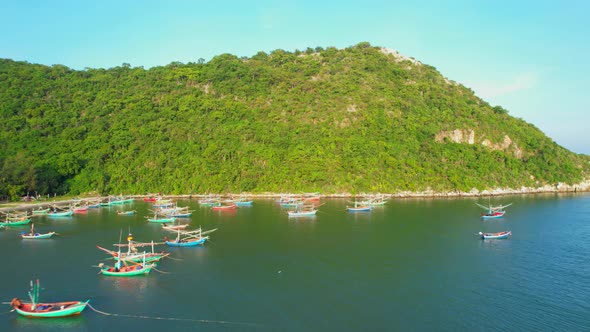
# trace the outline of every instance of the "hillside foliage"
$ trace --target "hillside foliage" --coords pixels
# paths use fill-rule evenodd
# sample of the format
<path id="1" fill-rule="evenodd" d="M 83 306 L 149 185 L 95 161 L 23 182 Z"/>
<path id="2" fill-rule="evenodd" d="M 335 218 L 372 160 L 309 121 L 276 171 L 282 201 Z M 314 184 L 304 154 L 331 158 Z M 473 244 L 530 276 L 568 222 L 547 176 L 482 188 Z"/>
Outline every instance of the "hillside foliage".
<path id="1" fill-rule="evenodd" d="M 219 55 L 207 62 L 177 63 L 146 69 L 125 64 L 116 68 L 75 70 L 61 65 L 46 66 L 0 59 L 0 196 L 15 198 L 29 193 L 50 194 L 97 192 L 104 194 L 159 192 L 178 194 L 217 192 L 287 192 L 316 191 L 337 193 L 421 191 L 429 188 L 436 191 L 451 191 L 505 187 L 537 186 L 561 182 L 577 183 L 588 175 L 588 159 L 562 148 L 532 125 L 509 115 L 504 108 L 487 104 L 466 87 L 446 79 L 433 67 L 386 52 L 365 42 L 345 49 L 318 48 L 292 52 L 277 50 L 270 53 L 261 52 L 249 58 L 239 58 L 230 54 Z M 434 139 L 438 133 L 455 129 L 475 131 L 475 144 Z M 485 139 L 494 144 L 502 143 L 506 135 L 514 143 L 509 149 L 492 149 L 479 143 Z"/>

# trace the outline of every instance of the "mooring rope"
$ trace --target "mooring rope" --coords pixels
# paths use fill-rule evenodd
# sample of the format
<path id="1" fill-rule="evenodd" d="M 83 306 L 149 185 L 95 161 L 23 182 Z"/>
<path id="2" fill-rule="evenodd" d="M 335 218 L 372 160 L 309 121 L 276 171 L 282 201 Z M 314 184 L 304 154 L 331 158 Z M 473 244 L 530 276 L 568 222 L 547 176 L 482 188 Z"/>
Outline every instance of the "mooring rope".
<path id="1" fill-rule="evenodd" d="M 161 270 L 156 269 L 158 268 L 152 267 L 152 270 L 154 270 L 160 273 L 165 274 L 170 274 L 170 272 L 163 271 Z"/>
<path id="2" fill-rule="evenodd" d="M 8 314 L 16 310 L 14 309 L 11 310 L 7 312 L 0 313 L 0 315 L 3 315 Z"/>
<path id="3" fill-rule="evenodd" d="M 137 315 L 121 314 L 113 313 L 109 313 L 101 311 L 93 307 L 91 304 L 86 305 L 95 312 L 106 316 L 123 317 L 158 320 L 179 321 L 195 322 L 213 324 L 221 324 L 249 326 L 256 326 L 260 327 L 260 324 L 242 322 L 220 321 L 216 320 L 194 319 L 185 318 L 163 317 L 153 316 Z"/>

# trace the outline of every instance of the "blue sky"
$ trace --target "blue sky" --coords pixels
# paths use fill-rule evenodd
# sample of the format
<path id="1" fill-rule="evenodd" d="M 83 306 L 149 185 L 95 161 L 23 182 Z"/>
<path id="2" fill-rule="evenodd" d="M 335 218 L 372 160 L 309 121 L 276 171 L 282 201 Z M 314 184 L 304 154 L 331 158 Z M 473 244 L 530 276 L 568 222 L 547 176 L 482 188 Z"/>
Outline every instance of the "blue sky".
<path id="1" fill-rule="evenodd" d="M 419 1 L 374 0 L 356 1 L 267 1 L 261 0 L 239 1 L 160 1 L 142 0 L 60 1 L 0 0 L 0 57 L 48 65 L 61 64 L 75 69 L 94 68 L 110 68 L 126 63 L 147 68 L 174 62 L 195 62 L 200 58 L 207 60 L 224 52 L 240 56 L 251 56 L 260 51 L 269 52 L 278 49 L 290 51 L 319 46 L 344 48 L 366 40 L 373 45 L 391 48 L 437 68 L 443 75 L 472 89 L 490 104 L 503 106 L 513 115 L 534 124 L 559 144 L 575 152 L 590 154 L 590 120 L 589 103 L 585 91 L 590 85 L 590 24 L 586 23 L 590 12 L 590 1 Z"/>

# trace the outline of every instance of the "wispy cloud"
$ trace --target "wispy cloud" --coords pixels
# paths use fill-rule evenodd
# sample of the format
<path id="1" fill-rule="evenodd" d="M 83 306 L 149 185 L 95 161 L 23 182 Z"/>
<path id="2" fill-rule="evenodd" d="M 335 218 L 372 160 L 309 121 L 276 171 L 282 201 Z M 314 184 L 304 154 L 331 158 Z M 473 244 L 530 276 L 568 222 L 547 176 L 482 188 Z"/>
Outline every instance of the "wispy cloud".
<path id="1" fill-rule="evenodd" d="M 470 85 L 477 95 L 483 98 L 491 98 L 500 96 L 515 92 L 529 89 L 534 87 L 539 79 L 539 75 L 536 73 L 529 72 L 531 73 L 522 73 L 502 81 L 484 81 L 474 82 Z"/>

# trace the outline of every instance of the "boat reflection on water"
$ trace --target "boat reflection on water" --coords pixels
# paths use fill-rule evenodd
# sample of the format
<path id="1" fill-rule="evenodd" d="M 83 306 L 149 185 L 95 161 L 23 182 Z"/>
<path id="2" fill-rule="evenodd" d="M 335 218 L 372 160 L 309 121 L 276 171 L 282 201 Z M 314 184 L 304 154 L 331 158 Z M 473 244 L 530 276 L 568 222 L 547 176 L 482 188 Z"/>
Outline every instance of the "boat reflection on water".
<path id="1" fill-rule="evenodd" d="M 126 277 L 102 277 L 98 287 L 104 289 L 104 293 L 111 294 L 123 294 L 127 297 L 131 297 L 137 300 L 144 300 L 149 292 L 148 288 L 153 285 L 153 281 L 150 275 L 144 275 L 146 276 Z"/>
<path id="2" fill-rule="evenodd" d="M 17 315 L 13 322 L 13 329 L 37 331 L 62 331 L 66 330 L 75 331 L 89 331 L 88 326 L 84 315 L 79 315 L 60 318 L 42 319 L 33 319 Z"/>

